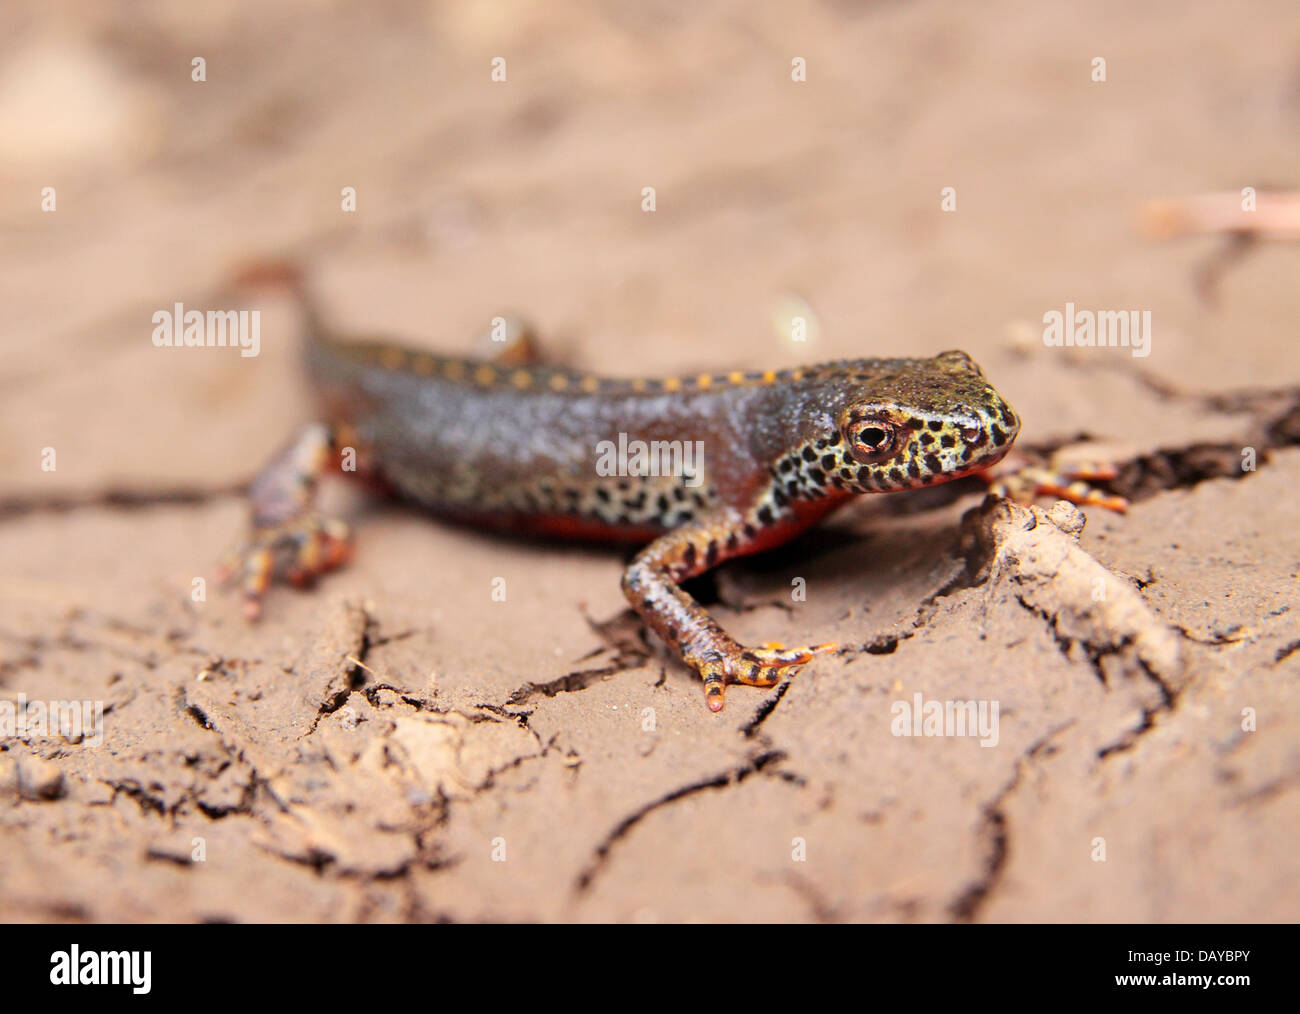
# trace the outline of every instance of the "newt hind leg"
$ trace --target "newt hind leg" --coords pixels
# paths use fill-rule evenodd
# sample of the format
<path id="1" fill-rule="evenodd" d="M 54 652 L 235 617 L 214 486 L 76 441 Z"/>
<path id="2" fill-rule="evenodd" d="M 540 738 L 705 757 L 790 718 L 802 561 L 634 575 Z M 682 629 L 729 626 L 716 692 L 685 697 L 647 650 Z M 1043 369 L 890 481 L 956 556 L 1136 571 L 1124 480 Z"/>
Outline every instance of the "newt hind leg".
<path id="1" fill-rule="evenodd" d="M 715 713 L 723 709 L 728 682 L 768 688 L 793 675 L 818 654 L 836 649 L 837 645 L 829 644 L 793 649 L 773 647 L 749 648 L 738 644 L 678 583 L 731 558 L 757 549 L 752 529 L 736 511 L 720 511 L 663 535 L 640 552 L 625 571 L 622 589 L 636 611 L 703 679 L 706 704 Z"/>
<path id="2" fill-rule="evenodd" d="M 251 620 L 260 615 L 262 600 L 271 583 L 279 579 L 300 586 L 312 583 L 318 576 L 341 565 L 350 556 L 350 533 L 345 523 L 322 517 L 313 509 L 318 478 L 337 460 L 335 436 L 326 426 L 314 425 L 304 428 L 252 481 L 248 494 L 252 512 L 251 532 L 245 541 L 225 556 L 219 567 L 219 579 L 226 584 L 238 583 L 245 600 L 245 615 Z"/>

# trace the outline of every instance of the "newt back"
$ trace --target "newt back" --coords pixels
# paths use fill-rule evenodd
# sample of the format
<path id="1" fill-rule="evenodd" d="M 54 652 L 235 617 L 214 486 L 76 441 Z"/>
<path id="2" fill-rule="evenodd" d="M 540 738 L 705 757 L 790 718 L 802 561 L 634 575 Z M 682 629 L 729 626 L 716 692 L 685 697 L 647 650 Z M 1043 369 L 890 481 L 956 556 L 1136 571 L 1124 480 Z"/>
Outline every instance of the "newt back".
<path id="1" fill-rule="evenodd" d="M 759 499 L 773 517 L 792 501 L 841 501 L 855 493 L 900 490 L 945 481 L 986 466 L 1001 457 L 1019 429 L 1015 415 L 964 353 L 947 353 L 932 359 L 847 360 L 798 369 L 659 379 L 610 379 L 554 367 L 508 366 L 387 345 L 328 341 L 312 343 L 308 360 L 326 421 L 361 447 L 367 470 L 396 492 L 433 510 L 486 524 L 564 535 L 635 540 L 688 523 L 722 504 L 740 509 Z"/>

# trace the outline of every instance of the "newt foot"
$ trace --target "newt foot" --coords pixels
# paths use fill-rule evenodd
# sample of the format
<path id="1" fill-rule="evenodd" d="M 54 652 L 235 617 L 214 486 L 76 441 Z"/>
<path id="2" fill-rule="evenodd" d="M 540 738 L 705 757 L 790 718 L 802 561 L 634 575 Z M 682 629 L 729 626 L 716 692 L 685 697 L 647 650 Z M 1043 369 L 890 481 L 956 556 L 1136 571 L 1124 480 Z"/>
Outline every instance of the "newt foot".
<path id="1" fill-rule="evenodd" d="M 245 544 L 226 554 L 219 566 L 217 578 L 224 586 L 237 581 L 245 599 L 244 614 L 250 621 L 260 616 L 263 596 L 273 581 L 281 580 L 299 587 L 309 586 L 321 575 L 342 565 L 351 554 L 351 537 L 347 524 L 308 513 L 282 524 L 256 527 Z"/>
<path id="2" fill-rule="evenodd" d="M 839 648 L 837 643 L 828 643 L 809 647 L 792 649 L 767 647 L 763 648 L 739 648 L 730 652 L 711 651 L 695 665 L 703 678 L 706 703 L 711 712 L 718 713 L 724 708 L 725 688 L 729 682 L 767 688 L 795 675 L 818 654 L 829 652 Z"/>
<path id="3" fill-rule="evenodd" d="M 1125 513 L 1130 502 L 1125 498 L 1097 488 L 1089 483 L 1110 481 L 1116 477 L 1118 471 L 1112 466 L 1103 462 L 1062 466 L 1053 469 L 1028 466 L 990 482 L 989 492 L 1029 505 L 1036 497 L 1046 495 L 1055 496 L 1081 506 L 1098 506 L 1119 513 Z"/>

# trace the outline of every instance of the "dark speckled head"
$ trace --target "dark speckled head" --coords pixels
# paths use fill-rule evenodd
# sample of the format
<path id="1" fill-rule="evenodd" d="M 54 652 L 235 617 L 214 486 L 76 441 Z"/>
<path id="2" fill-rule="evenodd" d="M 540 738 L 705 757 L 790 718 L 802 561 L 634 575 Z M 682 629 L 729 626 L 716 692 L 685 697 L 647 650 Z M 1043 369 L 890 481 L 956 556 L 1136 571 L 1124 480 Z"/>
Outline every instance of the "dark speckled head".
<path id="1" fill-rule="evenodd" d="M 834 391 L 833 414 L 817 435 L 807 438 L 775 466 L 791 492 L 810 498 L 840 492 L 876 492 L 900 490 L 944 482 L 997 463 L 1007 452 L 1019 431 L 1019 418 L 965 352 L 949 351 L 927 359 L 863 360 L 829 364 L 809 378 Z"/>

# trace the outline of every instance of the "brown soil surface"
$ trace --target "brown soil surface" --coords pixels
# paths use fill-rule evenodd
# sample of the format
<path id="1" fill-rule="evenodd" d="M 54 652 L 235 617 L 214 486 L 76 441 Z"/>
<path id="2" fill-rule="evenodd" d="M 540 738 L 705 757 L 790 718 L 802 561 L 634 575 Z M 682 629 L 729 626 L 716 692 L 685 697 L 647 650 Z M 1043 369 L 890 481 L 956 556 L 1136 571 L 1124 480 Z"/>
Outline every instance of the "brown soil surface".
<path id="1" fill-rule="evenodd" d="M 1222 238 L 1152 243 L 1134 228 L 1145 200 L 1300 183 L 1300 8 L 1291 0 L 1228 7 L 1211 3 L 690 3 L 674 14 L 637 3 L 225 3 L 108 5 L 55 0 L 0 9 L 0 701 L 102 700 L 103 743 L 18 735 L 0 744 L 0 918 L 7 920 L 1294 920 L 1300 917 L 1300 609 L 1297 600 L 1300 409 L 1300 244 L 1262 243 L 1226 270 L 1210 296 L 1195 281 Z M 459 351 L 505 310 L 531 316 L 553 355 L 597 372 L 661 374 L 780 366 L 838 357 L 968 350 L 1024 417 L 1021 448 L 1042 454 L 1086 437 L 1123 468 L 1116 485 L 1136 500 L 1127 516 L 1055 507 L 982 506 L 975 486 L 865 501 L 793 547 L 719 571 L 714 615 L 742 640 L 846 645 L 773 692 L 733 686 L 721 716 L 705 711 L 697 677 L 642 634 L 619 593 L 620 552 L 497 540 L 366 499 L 344 503 L 359 533 L 356 561 L 307 594 L 278 589 L 257 626 L 216 586 L 192 593 L 245 523 L 238 488 L 309 414 L 291 309 L 266 303 L 260 356 L 152 346 L 153 312 L 215 305 L 232 266 L 267 252 L 302 256 L 339 325 Z M 1045 348 L 1042 315 L 1066 306 L 1152 311 L 1152 350 Z M 893 706 L 923 700 L 998 702 L 999 740 L 893 735 Z M 817 332 L 802 346 L 777 337 L 774 316 L 807 304 Z M 341 188 L 356 187 L 357 211 L 341 211 Z"/>

